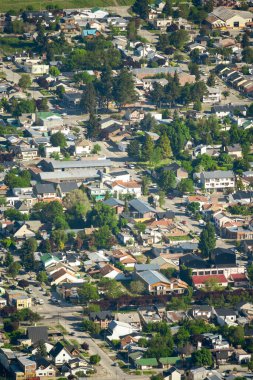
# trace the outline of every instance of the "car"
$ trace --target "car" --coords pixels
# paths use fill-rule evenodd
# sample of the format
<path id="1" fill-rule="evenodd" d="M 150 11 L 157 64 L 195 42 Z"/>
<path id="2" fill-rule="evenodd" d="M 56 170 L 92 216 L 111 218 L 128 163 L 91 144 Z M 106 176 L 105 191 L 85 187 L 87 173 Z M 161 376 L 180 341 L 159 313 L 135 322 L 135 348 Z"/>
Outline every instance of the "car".
<path id="1" fill-rule="evenodd" d="M 41 305 L 43 305 L 44 304 L 44 300 L 43 299 L 39 299 L 38 303 Z"/>
<path id="2" fill-rule="evenodd" d="M 56 302 L 57 301 L 55 297 L 52 297 L 51 300 L 52 302 Z"/>
<path id="3" fill-rule="evenodd" d="M 70 332 L 69 334 L 70 336 L 74 336 L 75 334 L 75 332 Z"/>
<path id="4" fill-rule="evenodd" d="M 27 292 L 30 294 L 34 293 L 33 292 L 33 291 L 30 287 Z"/>

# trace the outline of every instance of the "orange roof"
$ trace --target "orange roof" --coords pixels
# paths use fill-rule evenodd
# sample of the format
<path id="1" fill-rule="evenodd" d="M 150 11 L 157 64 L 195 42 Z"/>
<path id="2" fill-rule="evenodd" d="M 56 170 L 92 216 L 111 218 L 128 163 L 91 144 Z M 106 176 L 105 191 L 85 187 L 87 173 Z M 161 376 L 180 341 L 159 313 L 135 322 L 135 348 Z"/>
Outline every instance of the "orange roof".
<path id="1" fill-rule="evenodd" d="M 204 196 L 198 195 L 194 196 L 188 196 L 188 201 L 191 202 L 208 202 L 208 198 Z"/>
<path id="2" fill-rule="evenodd" d="M 171 220 L 167 219 L 162 219 L 157 221 L 155 220 L 153 221 L 148 224 L 148 227 L 166 227 L 170 226 L 173 222 Z"/>
<path id="3" fill-rule="evenodd" d="M 141 188 L 141 186 L 138 182 L 134 181 L 125 182 L 121 180 L 116 180 L 118 181 L 114 181 L 111 186 L 113 187 L 117 186 L 121 186 L 127 188 Z"/>

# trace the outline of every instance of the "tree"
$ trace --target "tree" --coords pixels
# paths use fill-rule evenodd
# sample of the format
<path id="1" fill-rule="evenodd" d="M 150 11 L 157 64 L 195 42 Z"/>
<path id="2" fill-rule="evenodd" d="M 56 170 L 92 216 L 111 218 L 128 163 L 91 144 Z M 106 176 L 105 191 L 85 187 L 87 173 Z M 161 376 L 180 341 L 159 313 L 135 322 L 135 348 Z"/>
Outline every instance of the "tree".
<path id="1" fill-rule="evenodd" d="M 188 211 L 194 214 L 200 211 L 200 203 L 198 202 L 190 202 L 192 203 L 188 203 L 187 208 Z"/>
<path id="2" fill-rule="evenodd" d="M 115 210 L 109 206 L 99 202 L 94 207 L 89 216 L 89 219 L 92 225 L 96 227 L 100 227 L 109 226 L 113 231 L 118 225 L 118 219 L 116 215 Z"/>
<path id="3" fill-rule="evenodd" d="M 13 279 L 16 278 L 21 268 L 21 264 L 20 263 L 16 261 L 16 262 L 11 263 L 7 269 L 8 276 L 9 274 Z"/>
<path id="4" fill-rule="evenodd" d="M 54 230 L 51 235 L 53 243 L 55 244 L 56 248 L 57 249 L 61 250 L 64 249 L 65 244 L 67 241 L 67 236 L 65 232 L 66 231 L 60 230 Z"/>
<path id="5" fill-rule="evenodd" d="M 142 179 L 142 191 L 143 195 L 146 195 L 144 196 L 148 195 L 148 191 L 150 183 L 150 178 L 146 176 L 143 176 Z"/>
<path id="6" fill-rule="evenodd" d="M 166 0 L 166 2 L 163 9 L 163 13 L 167 16 L 172 16 L 173 14 L 173 1 L 171 0 Z"/>
<path id="7" fill-rule="evenodd" d="M 21 170 L 11 169 L 6 175 L 4 180 L 5 184 L 11 188 L 18 187 L 30 187 L 31 175 L 27 170 L 19 171 Z"/>
<path id="8" fill-rule="evenodd" d="M 99 363 L 101 359 L 101 357 L 97 354 L 93 355 L 91 355 L 90 358 L 90 364 L 95 365 Z"/>
<path id="9" fill-rule="evenodd" d="M 99 325 L 90 320 L 86 319 L 84 319 L 82 324 L 83 330 L 89 332 L 90 334 L 97 335 L 99 334 L 101 330 Z"/>
<path id="10" fill-rule="evenodd" d="M 65 136 L 59 131 L 60 132 L 55 133 L 51 135 L 50 140 L 51 144 L 55 147 L 59 147 L 58 146 L 62 149 L 67 145 Z"/>
<path id="11" fill-rule="evenodd" d="M 249 47 L 246 47 L 242 52 L 242 57 L 243 61 L 249 64 L 252 64 L 253 62 L 253 49 Z"/>
<path id="12" fill-rule="evenodd" d="M 177 189 L 182 193 L 192 193 L 194 190 L 194 185 L 192 180 L 187 178 L 182 179 L 179 183 Z"/>
<path id="13" fill-rule="evenodd" d="M 135 102 L 137 99 L 137 95 L 135 91 L 135 86 L 132 73 L 127 70 L 128 69 L 123 68 L 115 79 L 113 85 L 113 96 L 117 105 L 120 108 L 126 104 L 129 103 Z"/>
<path id="14" fill-rule="evenodd" d="M 5 253 L 4 265 L 5 267 L 9 267 L 14 261 L 13 257 L 10 252 L 11 251 L 7 251 L 6 255 Z"/>
<path id="15" fill-rule="evenodd" d="M 215 79 L 215 74 L 213 73 L 211 73 L 208 78 L 207 81 L 207 85 L 210 87 L 214 87 L 216 82 Z"/>
<path id="16" fill-rule="evenodd" d="M 189 33 L 185 30 L 184 30 L 181 29 L 174 32 L 172 32 L 169 39 L 172 46 L 174 46 L 178 49 L 182 49 L 188 43 L 189 39 Z"/>
<path id="17" fill-rule="evenodd" d="M 158 145 L 161 149 L 162 154 L 163 158 L 168 158 L 172 156 L 172 152 L 171 148 L 170 141 L 167 134 L 163 132 L 158 142 Z"/>
<path id="18" fill-rule="evenodd" d="M 206 258 L 210 258 L 211 255 L 213 250 L 215 249 L 216 244 L 215 229 L 212 223 L 208 222 L 202 231 L 200 235 L 199 248 L 201 251 L 202 256 Z"/>
<path id="19" fill-rule="evenodd" d="M 127 150 L 128 156 L 138 161 L 140 157 L 140 144 L 138 139 L 134 139 L 130 141 L 127 147 Z"/>
<path id="20" fill-rule="evenodd" d="M 112 73 L 111 67 L 107 65 L 102 71 L 101 75 L 100 80 L 97 87 L 98 91 L 98 94 L 100 98 L 101 102 L 106 104 L 107 110 L 109 107 L 109 103 L 112 99 L 113 82 Z"/>
<path id="21" fill-rule="evenodd" d="M 149 135 L 146 135 L 144 141 L 143 146 L 142 144 L 141 155 L 141 159 L 144 161 L 150 161 L 151 158 L 154 150 L 154 143 L 152 139 Z"/>
<path id="22" fill-rule="evenodd" d="M 48 283 L 48 277 L 46 271 L 40 271 L 37 275 L 37 281 L 39 281 L 41 283 Z"/>
<path id="23" fill-rule="evenodd" d="M 166 195 L 165 192 L 160 190 L 158 194 L 159 196 L 159 206 L 162 207 L 164 206 L 165 202 Z"/>
<path id="24" fill-rule="evenodd" d="M 49 109 L 48 102 L 47 98 L 40 98 L 42 99 L 37 99 L 36 102 L 36 106 L 39 111 L 48 111 Z"/>
<path id="25" fill-rule="evenodd" d="M 55 66 L 50 66 L 49 72 L 52 76 L 57 77 L 60 75 L 60 70 Z"/>
<path id="26" fill-rule="evenodd" d="M 46 358 L 48 355 L 45 343 L 43 340 L 41 340 L 38 342 L 38 346 L 36 352 L 36 356 Z"/>
<path id="27" fill-rule="evenodd" d="M 84 283 L 80 289 L 79 290 L 79 295 L 82 301 L 82 302 L 86 302 L 95 301 L 99 299 L 99 296 L 98 291 L 96 286 L 91 284 L 92 283 Z"/>
<path id="28" fill-rule="evenodd" d="M 82 110 L 84 113 L 95 114 L 96 112 L 97 100 L 96 95 L 96 91 L 94 86 L 92 82 L 87 84 L 83 92 L 82 98 L 81 98 L 80 102 L 80 106 Z"/>
<path id="29" fill-rule="evenodd" d="M 99 144 L 95 144 L 93 147 L 92 152 L 94 154 L 99 154 L 97 153 L 101 152 L 101 146 Z"/>
<path id="30" fill-rule="evenodd" d="M 59 85 L 58 87 L 57 85 L 56 91 L 56 95 L 61 99 L 63 98 L 63 94 L 64 95 L 66 91 L 65 92 L 65 87 L 63 85 Z"/>
<path id="31" fill-rule="evenodd" d="M 176 177 L 173 171 L 169 170 L 162 170 L 162 171 L 159 177 L 159 182 L 160 186 L 166 193 L 176 188 Z"/>
<path id="32" fill-rule="evenodd" d="M 22 74 L 20 79 L 19 80 L 18 84 L 20 88 L 23 88 L 21 89 L 25 90 L 29 87 L 31 86 L 32 82 L 30 76 L 27 74 Z"/>
<path id="33" fill-rule="evenodd" d="M 188 66 L 190 73 L 190 74 L 195 75 L 196 80 L 199 80 L 200 78 L 200 73 L 199 66 L 198 64 L 194 62 L 190 62 Z"/>
<path id="34" fill-rule="evenodd" d="M 133 294 L 135 294 L 139 295 L 143 293 L 145 289 L 144 285 L 141 281 L 137 280 L 136 281 L 132 281 L 130 284 L 130 289 Z"/>
<path id="35" fill-rule="evenodd" d="M 141 121 L 140 124 L 141 129 L 144 131 L 150 131 L 154 130 L 157 125 L 157 123 L 154 117 L 149 113 L 147 113 Z"/>
<path id="36" fill-rule="evenodd" d="M 86 125 L 87 125 L 87 136 L 92 139 L 97 139 L 100 137 L 101 131 L 101 127 L 99 121 L 95 115 L 91 113 L 88 121 Z"/>
<path id="37" fill-rule="evenodd" d="M 90 242 L 90 244 L 93 248 L 94 247 L 101 249 L 109 249 L 115 244 L 115 240 L 113 236 L 110 227 L 107 225 L 105 225 L 103 226 L 94 232 Z"/>
<path id="38" fill-rule="evenodd" d="M 155 104 L 157 108 L 161 108 L 161 106 L 162 102 L 165 97 L 164 88 L 160 83 L 156 82 L 153 85 L 153 86 L 152 90 L 151 90 L 149 95 L 151 99 L 151 101 Z"/>
<path id="39" fill-rule="evenodd" d="M 88 198 L 85 192 L 79 189 L 77 189 L 68 193 L 63 199 L 63 205 L 71 215 L 72 215 L 76 218 L 84 218 L 91 207 L 90 208 L 90 203 Z"/>
<path id="40" fill-rule="evenodd" d="M 196 101 L 193 106 L 193 109 L 198 112 L 200 112 L 202 109 L 202 104 L 200 100 L 196 100 Z"/>
<path id="41" fill-rule="evenodd" d="M 212 366 L 213 361 L 212 356 L 212 354 L 210 350 L 206 348 L 202 348 L 202 349 L 196 351 L 192 353 L 191 358 L 194 365 L 194 366 L 198 367 L 207 366 L 209 367 Z"/>
<path id="42" fill-rule="evenodd" d="M 140 18 L 144 19 L 145 21 L 148 18 L 149 10 L 148 0 L 136 0 L 132 7 L 133 12 L 134 12 L 140 16 Z"/>
<path id="43" fill-rule="evenodd" d="M 246 33 L 244 33 L 241 41 L 242 48 L 244 49 L 250 46 L 250 42 L 249 35 Z"/>

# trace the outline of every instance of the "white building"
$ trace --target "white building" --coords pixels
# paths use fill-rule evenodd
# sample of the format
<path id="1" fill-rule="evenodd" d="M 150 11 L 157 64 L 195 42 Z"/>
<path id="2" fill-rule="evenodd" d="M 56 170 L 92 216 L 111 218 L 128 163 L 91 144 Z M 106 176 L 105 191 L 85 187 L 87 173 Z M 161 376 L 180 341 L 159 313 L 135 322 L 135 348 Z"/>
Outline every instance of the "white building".
<path id="1" fill-rule="evenodd" d="M 207 190 L 215 190 L 234 189 L 235 187 L 235 176 L 233 172 L 234 171 L 227 171 L 215 170 L 217 171 L 203 172 L 200 175 L 200 181 L 202 186 Z"/>

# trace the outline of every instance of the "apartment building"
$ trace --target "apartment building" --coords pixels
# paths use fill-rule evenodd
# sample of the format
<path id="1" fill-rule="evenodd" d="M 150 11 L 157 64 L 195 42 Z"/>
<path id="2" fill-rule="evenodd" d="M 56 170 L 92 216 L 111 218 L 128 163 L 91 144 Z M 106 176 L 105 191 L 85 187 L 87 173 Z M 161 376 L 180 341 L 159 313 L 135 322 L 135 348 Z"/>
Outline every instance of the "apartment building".
<path id="1" fill-rule="evenodd" d="M 207 190 L 218 190 L 222 191 L 225 189 L 234 189 L 235 185 L 235 176 L 233 172 L 234 171 L 227 171 L 215 170 L 217 171 L 203 172 L 200 175 L 200 181 L 202 186 Z"/>

